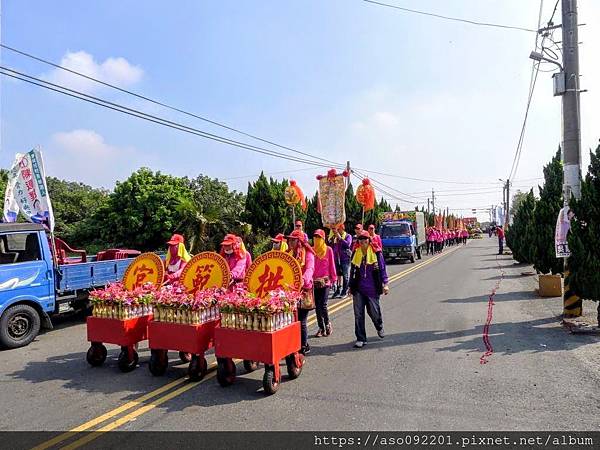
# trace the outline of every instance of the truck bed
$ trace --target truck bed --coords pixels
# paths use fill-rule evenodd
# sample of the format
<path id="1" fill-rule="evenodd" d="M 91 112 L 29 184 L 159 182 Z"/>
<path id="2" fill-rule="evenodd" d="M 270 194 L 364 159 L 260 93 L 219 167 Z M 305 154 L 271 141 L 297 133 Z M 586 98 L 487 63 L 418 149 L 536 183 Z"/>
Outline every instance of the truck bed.
<path id="1" fill-rule="evenodd" d="M 62 292 L 101 287 L 108 283 L 121 280 L 125 271 L 134 259 L 129 259 L 111 260 L 105 261 L 63 265 L 59 265 L 58 284 L 58 293 Z"/>

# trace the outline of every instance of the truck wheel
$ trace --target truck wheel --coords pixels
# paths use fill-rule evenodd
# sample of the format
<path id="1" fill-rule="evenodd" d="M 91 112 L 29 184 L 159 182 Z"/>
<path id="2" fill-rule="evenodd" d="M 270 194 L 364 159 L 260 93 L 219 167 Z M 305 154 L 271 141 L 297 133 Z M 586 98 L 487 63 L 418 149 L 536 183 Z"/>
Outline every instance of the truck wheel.
<path id="1" fill-rule="evenodd" d="M 24 304 L 19 304 L 8 308 L 0 319 L 0 345 L 10 349 L 26 346 L 38 335 L 40 329 L 41 323 L 40 317 L 37 311 L 31 306 Z"/>
<path id="2" fill-rule="evenodd" d="M 412 253 L 409 258 L 410 258 L 410 262 L 413 263 L 415 262 L 415 255 L 416 254 Z"/>

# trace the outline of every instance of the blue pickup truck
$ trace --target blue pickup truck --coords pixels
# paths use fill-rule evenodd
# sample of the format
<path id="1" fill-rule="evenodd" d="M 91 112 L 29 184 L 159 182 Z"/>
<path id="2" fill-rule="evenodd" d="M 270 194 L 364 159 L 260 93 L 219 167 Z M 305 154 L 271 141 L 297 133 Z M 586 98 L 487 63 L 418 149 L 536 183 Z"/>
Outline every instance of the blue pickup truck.
<path id="1" fill-rule="evenodd" d="M 411 211 L 405 212 L 397 212 L 383 213 L 381 226 L 379 232 L 382 242 L 383 247 L 382 251 L 386 260 L 400 259 L 409 260 L 414 264 L 415 258 L 421 259 L 423 250 L 426 244 L 424 216 L 423 212 Z"/>
<path id="2" fill-rule="evenodd" d="M 40 328 L 52 329 L 51 316 L 71 307 L 77 309 L 86 307 L 88 303 L 88 294 L 90 290 L 121 279 L 132 259 L 97 261 L 95 257 L 88 258 L 88 262 L 69 264 L 57 264 L 53 258 L 48 237 L 43 226 L 36 224 L 22 223 L 0 224 L 0 346 L 7 348 L 15 348 L 28 345 L 39 333 Z"/>

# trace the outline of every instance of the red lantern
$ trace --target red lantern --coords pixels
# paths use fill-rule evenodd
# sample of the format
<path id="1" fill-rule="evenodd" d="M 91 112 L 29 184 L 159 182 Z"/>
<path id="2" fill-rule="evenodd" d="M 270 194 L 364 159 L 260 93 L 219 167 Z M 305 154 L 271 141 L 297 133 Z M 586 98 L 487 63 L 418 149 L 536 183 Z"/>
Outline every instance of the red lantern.
<path id="1" fill-rule="evenodd" d="M 375 191 L 368 178 L 362 179 L 362 183 L 357 189 L 356 194 L 356 198 L 358 202 L 363 208 L 364 211 L 368 211 L 374 209 L 375 203 Z"/>

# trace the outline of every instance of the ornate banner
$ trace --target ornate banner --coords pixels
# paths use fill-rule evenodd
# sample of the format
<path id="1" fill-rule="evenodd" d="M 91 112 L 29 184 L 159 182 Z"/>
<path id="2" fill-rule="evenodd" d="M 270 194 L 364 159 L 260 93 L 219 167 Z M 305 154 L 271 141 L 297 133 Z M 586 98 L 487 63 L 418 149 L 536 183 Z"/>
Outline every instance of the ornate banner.
<path id="1" fill-rule="evenodd" d="M 260 298 L 266 297 L 270 291 L 278 289 L 291 290 L 299 291 L 302 286 L 302 270 L 297 260 L 287 253 L 279 251 L 270 251 L 259 256 L 252 264 L 248 270 L 244 281 L 246 284 L 249 292 L 253 293 Z"/>
<path id="2" fill-rule="evenodd" d="M 334 228 L 346 221 L 345 207 L 345 192 L 346 188 L 345 179 L 345 173 L 337 174 L 334 170 L 330 170 L 326 176 L 319 176 L 319 189 L 320 207 L 322 218 L 323 226 L 327 228 Z"/>
<path id="3" fill-rule="evenodd" d="M 162 285 L 165 271 L 162 259 L 157 255 L 153 253 L 143 253 L 135 258 L 124 273 L 123 282 L 125 289 L 132 290 L 146 283 L 151 283 L 157 286 Z"/>
<path id="4" fill-rule="evenodd" d="M 231 275 L 227 261 L 220 255 L 214 252 L 203 252 L 196 255 L 187 263 L 182 272 L 180 277 L 180 281 L 189 293 L 195 293 L 196 291 L 218 287 L 228 287 L 231 281 Z"/>

